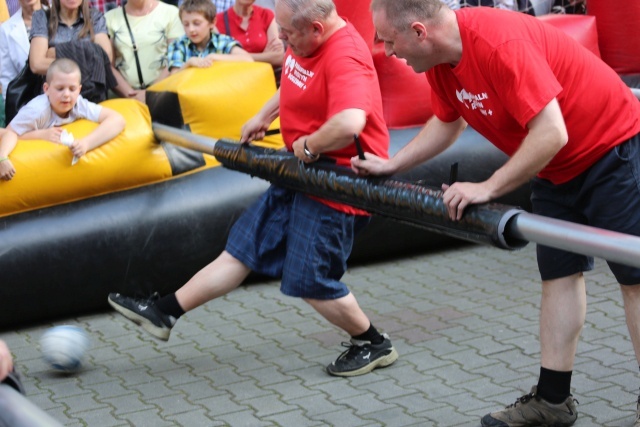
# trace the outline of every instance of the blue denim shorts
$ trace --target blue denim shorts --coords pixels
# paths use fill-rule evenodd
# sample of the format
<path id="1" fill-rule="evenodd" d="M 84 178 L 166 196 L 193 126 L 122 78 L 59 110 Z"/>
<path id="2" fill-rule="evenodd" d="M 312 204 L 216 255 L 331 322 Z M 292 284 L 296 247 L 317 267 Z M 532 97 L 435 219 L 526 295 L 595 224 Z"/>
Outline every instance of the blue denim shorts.
<path id="1" fill-rule="evenodd" d="M 225 250 L 257 273 L 282 279 L 281 292 L 289 296 L 324 300 L 341 298 L 349 294 L 348 288 L 340 280 L 346 271 L 348 258 L 352 250 L 355 234 L 369 222 L 369 217 L 350 215 L 335 210 L 300 193 L 273 186 L 245 211 L 231 229 Z"/>
<path id="2" fill-rule="evenodd" d="M 640 134 L 614 148 L 581 175 L 566 183 L 555 185 L 546 180 L 535 178 L 532 183 L 532 201 L 533 213 L 571 222 L 588 225 L 636 236 L 640 236 Z M 593 269 L 594 263 L 593 258 L 538 244 L 537 249 L 538 264 L 542 280 L 550 280 L 564 277 Z M 640 284 L 640 269 L 611 262 L 607 263 L 619 283 L 625 285 Z"/>

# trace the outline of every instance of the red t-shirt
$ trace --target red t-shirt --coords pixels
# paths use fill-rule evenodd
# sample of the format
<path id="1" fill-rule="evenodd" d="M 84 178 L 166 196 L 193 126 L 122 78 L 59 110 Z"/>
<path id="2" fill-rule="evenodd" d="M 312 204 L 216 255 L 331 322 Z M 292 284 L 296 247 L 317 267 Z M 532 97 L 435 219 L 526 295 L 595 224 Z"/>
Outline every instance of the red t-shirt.
<path id="1" fill-rule="evenodd" d="M 381 96 L 377 77 L 370 51 L 362 38 L 351 23 L 335 32 L 311 57 L 298 57 L 289 49 L 286 49 L 280 89 L 280 105 L 281 131 L 285 144 L 290 151 L 292 143 L 301 137 L 312 134 L 334 115 L 346 109 L 360 109 L 366 112 L 367 122 L 360 136 L 360 142 L 365 152 L 373 153 L 384 158 L 388 158 L 389 136 L 383 116 Z M 322 154 L 336 159 L 338 165 L 350 167 L 350 159 L 358 154 L 354 143 L 344 148 Z M 342 212 L 362 215 L 367 213 L 352 207 L 325 200 L 320 201 Z"/>
<path id="2" fill-rule="evenodd" d="M 249 19 L 249 24 L 246 31 L 241 28 L 242 17 L 237 15 L 232 6 L 227 10 L 229 18 L 229 24 L 230 34 L 226 31 L 224 17 L 224 12 L 218 13 L 216 17 L 216 27 L 220 33 L 229 35 L 241 43 L 243 49 L 250 53 L 259 53 L 263 52 L 268 42 L 267 31 L 274 18 L 274 14 L 272 10 L 253 5 L 252 13 Z"/>
<path id="3" fill-rule="evenodd" d="M 555 96 L 562 110 L 569 137 L 567 144 L 537 176 L 558 184 L 567 182 L 587 169 L 613 147 L 640 132 L 640 104 L 614 71 L 592 53 L 561 31 L 526 14 L 487 8 L 466 8 L 456 11 L 461 36 L 463 51 L 461 60 L 454 68 L 447 64 L 438 65 L 426 73 L 432 89 L 432 102 L 435 115 L 443 121 L 450 122 L 461 116 L 476 130 L 509 156 L 518 149 L 528 132 L 526 126 Z"/>

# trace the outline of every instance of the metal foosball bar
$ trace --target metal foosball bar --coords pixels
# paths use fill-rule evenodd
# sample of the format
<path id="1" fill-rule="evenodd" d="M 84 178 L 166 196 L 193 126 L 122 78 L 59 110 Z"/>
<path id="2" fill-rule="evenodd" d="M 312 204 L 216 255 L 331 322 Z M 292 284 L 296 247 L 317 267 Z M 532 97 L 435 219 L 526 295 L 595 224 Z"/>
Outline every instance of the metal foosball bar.
<path id="1" fill-rule="evenodd" d="M 61 427 L 62 425 L 29 400 L 14 388 L 9 385 L 4 383 L 0 383 L 0 426 L 19 427 Z"/>
<path id="2" fill-rule="evenodd" d="M 309 165 L 301 162 L 291 153 L 258 147 L 227 140 L 216 140 L 155 123 L 153 129 L 158 139 L 215 156 L 224 167 L 246 173 L 266 180 L 276 185 L 326 199 L 351 205 L 364 210 L 434 232 L 476 243 L 488 244 L 503 249 L 513 250 L 521 248 L 532 242 L 640 268 L 640 237 L 549 218 L 529 213 L 516 207 L 494 203 L 469 206 L 460 222 L 449 220 L 439 189 L 388 177 L 360 177 L 347 168 L 337 166 L 327 161 L 319 161 Z"/>

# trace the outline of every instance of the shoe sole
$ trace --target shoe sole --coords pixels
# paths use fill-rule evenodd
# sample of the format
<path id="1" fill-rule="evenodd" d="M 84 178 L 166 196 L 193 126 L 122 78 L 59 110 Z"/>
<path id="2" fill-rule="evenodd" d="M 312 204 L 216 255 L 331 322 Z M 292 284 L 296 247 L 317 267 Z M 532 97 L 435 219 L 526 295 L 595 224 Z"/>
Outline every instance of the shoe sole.
<path id="1" fill-rule="evenodd" d="M 392 346 L 391 352 L 387 355 L 375 360 L 375 361 L 357 370 L 342 372 L 333 372 L 327 366 L 327 371 L 330 375 L 334 376 L 347 377 L 363 375 L 368 373 L 378 368 L 383 368 L 391 365 L 398 359 L 399 355 L 397 351 Z"/>
<path id="2" fill-rule="evenodd" d="M 564 427 L 573 426 L 575 422 L 575 420 L 569 424 L 567 423 L 559 423 L 543 424 L 539 424 L 540 427 Z M 484 427 L 496 427 L 504 426 L 508 427 L 508 426 L 507 422 L 502 422 L 504 421 L 496 420 L 501 424 L 494 424 L 496 423 L 489 424 L 484 422 L 484 418 L 482 421 L 481 419 L 481 426 Z"/>
<path id="3" fill-rule="evenodd" d="M 158 327 L 152 323 L 147 319 L 128 309 L 114 302 L 108 298 L 109 304 L 118 312 L 131 321 L 140 326 L 147 332 L 154 337 L 162 341 L 168 341 L 170 334 L 170 329 L 166 328 L 162 328 Z"/>

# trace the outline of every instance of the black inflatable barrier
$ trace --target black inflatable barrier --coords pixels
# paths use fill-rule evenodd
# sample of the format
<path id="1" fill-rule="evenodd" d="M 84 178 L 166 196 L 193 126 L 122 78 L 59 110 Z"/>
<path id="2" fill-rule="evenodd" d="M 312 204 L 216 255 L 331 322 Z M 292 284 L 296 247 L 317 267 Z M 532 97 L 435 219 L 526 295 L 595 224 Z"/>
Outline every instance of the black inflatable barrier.
<path id="1" fill-rule="evenodd" d="M 0 218 L 0 330 L 30 323 L 56 320 L 108 309 L 106 298 L 109 292 L 125 292 L 131 295 L 148 295 L 156 290 L 162 294 L 174 291 L 223 250 L 230 227 L 246 206 L 256 199 L 269 185 L 266 181 L 220 167 L 179 176 L 161 183 L 34 211 Z M 357 236 L 350 263 L 361 263 L 459 244 L 461 240 L 375 215 L 370 224 Z M 426 185 L 438 186 L 447 181 L 451 163 L 459 162 L 459 181 L 479 181 L 488 178 L 507 158 L 473 130 L 467 129 L 452 147 L 440 156 L 398 177 L 410 181 L 421 180 Z M 523 187 L 498 202 L 524 207 L 528 206 L 529 190 Z M 392 154 L 408 142 L 418 129 L 392 131 Z"/>
<path id="2" fill-rule="evenodd" d="M 223 250 L 229 228 L 245 207 L 267 188 L 267 183 L 233 171 L 217 167 L 149 186 L 8 217 L 0 218 L 0 270 L 2 274 L 0 290 L 0 327 L 4 327 L 93 312 L 107 308 L 106 298 L 109 292 L 119 291 L 139 295 L 148 295 L 154 291 L 165 293 L 174 290 Z"/>

